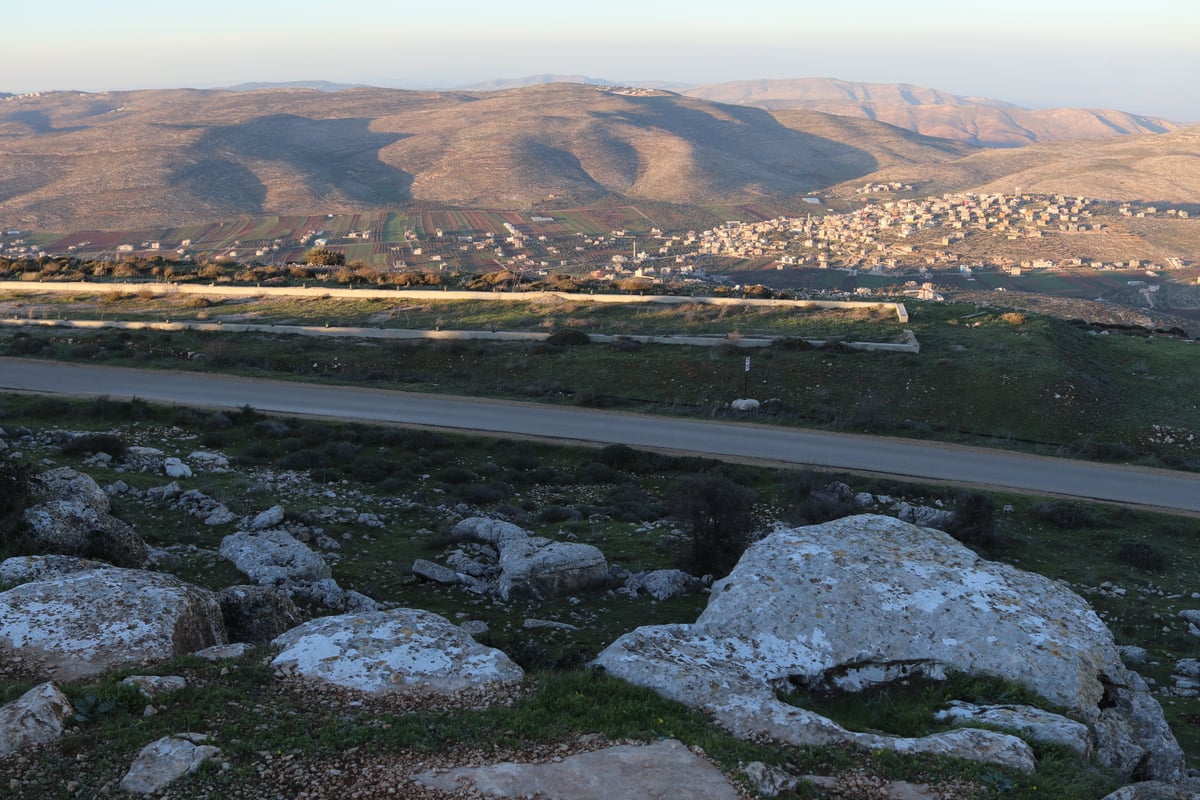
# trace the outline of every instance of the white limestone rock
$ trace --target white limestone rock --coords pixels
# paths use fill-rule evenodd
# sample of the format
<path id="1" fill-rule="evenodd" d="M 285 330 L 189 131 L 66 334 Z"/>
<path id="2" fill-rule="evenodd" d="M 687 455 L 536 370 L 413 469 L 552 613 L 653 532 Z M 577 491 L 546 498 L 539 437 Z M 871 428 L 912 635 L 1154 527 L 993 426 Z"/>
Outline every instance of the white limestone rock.
<path id="1" fill-rule="evenodd" d="M 118 568 L 73 572 L 56 578 L 25 583 L 0 594 L 0 673 L 39 679 L 72 680 L 101 675 L 115 668 L 155 663 L 226 641 L 218 602 L 211 591 L 188 584 L 168 574 Z"/>
<path id="2" fill-rule="evenodd" d="M 413 776 L 413 781 L 425 787 L 453 793 L 467 787 L 474 795 L 502 798 L 540 797 L 549 800 L 674 800 L 678 798 L 704 798 L 708 800 L 736 800 L 740 795 L 719 770 L 676 740 L 667 739 L 646 745 L 619 745 L 563 758 L 559 761 L 542 764 L 504 762 L 490 765 L 424 772 Z"/>
<path id="3" fill-rule="evenodd" d="M 33 487 L 35 495 L 44 500 L 56 500 L 67 501 L 87 507 L 98 513 L 105 514 L 110 511 L 109 497 L 99 485 L 88 475 L 67 467 L 61 467 L 37 475 Z"/>
<path id="4" fill-rule="evenodd" d="M 607 562 L 602 552 L 594 546 L 580 543 L 551 542 L 540 537 L 531 537 L 510 541 L 502 547 L 500 555 L 501 572 L 496 591 L 502 599 L 525 598 L 547 599 L 599 587 L 606 581 L 608 574 Z"/>
<path id="5" fill-rule="evenodd" d="M 595 660 L 612 674 L 708 712 L 738 736 L 762 735 L 797 744 L 848 742 L 907 751 L 922 741 L 849 733 L 824 718 L 779 702 L 775 691 L 795 683 L 817 687 L 850 665 L 880 668 L 912 662 L 1019 681 L 1088 725 L 1099 762 L 1120 772 L 1176 783 L 1184 777 L 1183 755 L 1142 678 L 1122 665 L 1110 632 L 1084 600 L 1057 582 L 1001 564 L 985 561 L 944 533 L 879 515 L 859 515 L 815 526 L 778 530 L 750 547 L 732 573 L 713 585 L 709 605 L 693 625 L 650 626 L 624 635 Z M 987 748 L 971 744 L 972 751 L 985 757 Z"/>
<path id="6" fill-rule="evenodd" d="M 458 574 L 451 568 L 423 559 L 416 559 L 412 566 L 412 573 L 417 576 L 433 582 L 448 585 L 455 585 L 462 582 Z"/>
<path id="7" fill-rule="evenodd" d="M 210 451 L 195 451 L 186 456 L 193 468 L 202 471 L 219 473 L 229 471 L 229 460 L 227 456 L 221 453 Z"/>
<path id="8" fill-rule="evenodd" d="M 220 555 L 233 563 L 235 567 L 256 583 L 262 585 L 271 585 L 287 580 L 310 582 L 330 578 L 331 572 L 330 567 L 321 556 L 285 531 L 276 530 L 257 533 L 240 531 L 223 538 L 219 550 Z"/>
<path id="9" fill-rule="evenodd" d="M 42 551 L 65 555 L 95 555 L 122 566 L 140 567 L 146 565 L 150 551 L 133 528 L 104 511 L 98 511 L 89 503 L 69 500 L 50 500 L 26 509 L 23 513 L 23 519 L 28 526 L 33 547 Z"/>
<path id="10" fill-rule="evenodd" d="M 49 743 L 61 737 L 67 721 L 74 713 L 68 698 L 51 683 L 44 683 L 29 690 L 16 700 L 0 707 L 0 758 L 6 757 L 28 747 Z"/>
<path id="11" fill-rule="evenodd" d="M 108 568 L 108 564 L 80 557 L 59 555 L 33 555 L 12 557 L 0 562 L 0 584 L 12 586 L 29 582 L 53 578 L 75 572 L 97 569 Z"/>
<path id="12" fill-rule="evenodd" d="M 238 658 L 250 651 L 251 647 L 248 643 L 239 642 L 222 645 L 216 645 L 195 651 L 192 655 L 211 661 L 215 661 Z"/>
<path id="13" fill-rule="evenodd" d="M 624 587 L 625 591 L 635 597 L 639 594 L 647 594 L 656 600 L 661 601 L 697 590 L 701 585 L 701 581 L 696 577 L 677 569 L 663 569 L 632 575 L 628 578 Z"/>
<path id="14" fill-rule="evenodd" d="M 258 531 L 270 529 L 276 527 L 284 520 L 286 512 L 284 508 L 280 505 L 276 505 L 256 515 L 248 526 L 253 530 Z"/>
<path id="15" fill-rule="evenodd" d="M 167 457 L 163 463 L 163 470 L 166 475 L 172 478 L 190 478 L 193 474 L 191 468 L 176 457 Z"/>
<path id="16" fill-rule="evenodd" d="M 969 725 L 973 723 L 1014 730 L 1024 738 L 1049 743 L 1062 745 L 1085 757 L 1090 755 L 1092 746 L 1090 733 L 1086 725 L 1054 713 L 1026 706 L 1002 705 L 984 706 L 953 700 L 948 707 L 935 713 L 934 720 Z"/>
<path id="17" fill-rule="evenodd" d="M 207 761 L 218 758 L 221 753 L 220 748 L 202 743 L 209 739 L 204 734 L 184 733 L 159 739 L 143 748 L 120 783 L 120 788 L 127 792 L 146 795 L 154 794 L 180 778 L 196 771 Z"/>
<path id="18" fill-rule="evenodd" d="M 273 643 L 282 649 L 271 663 L 283 674 L 372 694 L 399 693 L 426 695 L 450 695 L 467 689 L 520 684 L 524 672 L 501 651 L 478 644 L 462 628 L 431 612 L 413 609 L 397 609 L 317 618 L 277 637 Z"/>
<path id="19" fill-rule="evenodd" d="M 522 528 L 514 524 L 501 520 L 484 517 L 471 517 L 459 521 L 452 529 L 452 535 L 459 538 L 468 539 L 492 545 L 501 548 L 511 541 L 525 539 L 530 534 Z"/>

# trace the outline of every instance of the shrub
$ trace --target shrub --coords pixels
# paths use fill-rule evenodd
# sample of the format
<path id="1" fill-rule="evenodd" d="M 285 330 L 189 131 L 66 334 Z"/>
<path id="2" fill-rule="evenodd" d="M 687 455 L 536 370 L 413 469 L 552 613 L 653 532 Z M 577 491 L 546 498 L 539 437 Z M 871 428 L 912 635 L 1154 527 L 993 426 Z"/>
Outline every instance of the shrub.
<path id="1" fill-rule="evenodd" d="M 1031 510 L 1031 514 L 1036 518 L 1063 530 L 1075 530 L 1095 527 L 1100 523 L 1089 509 L 1079 504 L 1067 501 L 1052 501 L 1037 505 Z"/>
<path id="2" fill-rule="evenodd" d="M 0 461 L 0 547 L 6 547 L 17 544 L 24 531 L 22 513 L 31 501 L 33 473 L 28 464 L 17 459 L 9 458 Z"/>
<path id="3" fill-rule="evenodd" d="M 62 446 L 63 455 L 90 455 L 102 451 L 118 461 L 126 455 L 127 445 L 120 437 L 113 434 L 88 434 L 74 437 Z"/>
<path id="4" fill-rule="evenodd" d="M 551 345 L 563 347 L 585 345 L 590 343 L 590 338 L 588 334 L 575 328 L 567 328 L 553 332 L 549 335 L 546 342 Z"/>
<path id="5" fill-rule="evenodd" d="M 48 346 L 48 341 L 37 337 L 33 337 L 26 333 L 22 332 L 17 332 L 12 338 L 9 344 L 8 351 L 9 355 L 18 356 L 33 355 L 39 353 Z"/>
<path id="6" fill-rule="evenodd" d="M 690 551 L 685 558 L 691 570 L 723 576 L 731 570 L 746 548 L 753 521 L 751 513 L 757 498 L 753 491 L 716 475 L 691 475 L 680 479 L 671 485 L 665 494 L 668 512 L 686 526 L 690 536 Z"/>
<path id="7" fill-rule="evenodd" d="M 1116 552 L 1116 557 L 1118 561 L 1143 570 L 1159 573 L 1165 571 L 1167 564 L 1166 558 L 1161 550 L 1146 542 L 1127 540 L 1121 542 Z"/>
<path id="8" fill-rule="evenodd" d="M 542 523 L 559 523 L 571 520 L 577 520 L 582 519 L 583 515 L 575 508 L 556 505 L 551 505 L 543 508 L 535 515 L 535 521 Z"/>
<path id="9" fill-rule="evenodd" d="M 946 527 L 946 532 L 962 543 L 988 553 L 1001 549 L 1005 545 L 1004 537 L 997 528 L 995 520 L 996 510 L 994 501 L 986 495 L 976 492 L 959 495 L 953 503 L 953 515 L 950 522 Z"/>
<path id="10" fill-rule="evenodd" d="M 489 505 L 510 498 L 513 493 L 511 486 L 502 482 L 494 481 L 490 482 L 457 485 L 452 489 L 453 493 L 464 501 L 478 505 Z"/>
<path id="11" fill-rule="evenodd" d="M 477 477 L 476 474 L 465 468 L 456 466 L 450 466 L 440 471 L 437 476 L 440 481 L 450 484 L 463 484 L 475 481 Z"/>

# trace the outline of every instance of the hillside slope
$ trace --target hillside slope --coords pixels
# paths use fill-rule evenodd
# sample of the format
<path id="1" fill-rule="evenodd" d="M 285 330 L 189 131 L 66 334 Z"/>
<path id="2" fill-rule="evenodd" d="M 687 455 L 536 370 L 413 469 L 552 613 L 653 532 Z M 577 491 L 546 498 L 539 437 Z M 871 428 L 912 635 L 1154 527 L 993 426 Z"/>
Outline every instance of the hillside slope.
<path id="1" fill-rule="evenodd" d="M 355 211 L 415 201 L 455 206 L 556 207 L 630 199 L 685 203 L 761 201 L 819 189 L 898 163 L 934 162 L 962 156 L 964 148 L 866 121 L 849 122 L 810 112 L 789 112 L 778 119 L 762 109 L 727 106 L 649 89 L 634 95 L 577 84 L 553 84 L 493 92 L 421 92 L 368 88 L 331 92 L 295 89 L 244 92 L 181 90 L 91 94 L 55 93 L 0 104 L 0 221 L 14 227 L 125 227 L 257 214 Z"/>
<path id="2" fill-rule="evenodd" d="M 700 86 L 684 91 L 687 95 L 717 102 L 758 107 L 770 110 L 801 109 L 881 121 L 919 133 L 987 147 L 1015 147 L 1051 141 L 1097 139 L 1130 134 L 1163 133 L 1179 128 L 1176 122 L 1114 110 L 1066 108 L 1032 110 L 989 98 L 959 96 L 938 90 L 906 84 L 859 83 L 828 78 L 741 81 Z"/>
<path id="3" fill-rule="evenodd" d="M 865 180 L 910 182 L 923 194 L 963 191 L 1010 193 L 1018 191 L 1034 193 L 1080 195 L 1101 199 L 1200 204 L 1200 125 L 1165 134 L 1133 136 L 1089 142 L 1057 142 L 1014 150 L 990 150 L 977 152 L 956 161 L 916 165 L 899 165 L 881 170 Z M 848 193 L 854 186 L 849 185 L 840 188 Z"/>

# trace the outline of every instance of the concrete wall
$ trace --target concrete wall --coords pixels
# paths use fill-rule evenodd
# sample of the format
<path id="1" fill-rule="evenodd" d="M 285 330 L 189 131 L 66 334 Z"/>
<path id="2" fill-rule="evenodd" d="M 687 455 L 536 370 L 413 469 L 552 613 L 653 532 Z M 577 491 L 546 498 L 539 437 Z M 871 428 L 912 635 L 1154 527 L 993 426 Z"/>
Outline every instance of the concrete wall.
<path id="1" fill-rule="evenodd" d="M 577 302 L 680 305 L 688 303 L 759 307 L 788 307 L 800 310 L 813 309 L 883 309 L 893 311 L 901 323 L 908 323 L 908 312 L 902 303 L 758 299 L 725 297 L 699 297 L 664 295 L 583 294 L 559 292 L 489 292 L 398 289 L 348 289 L 317 287 L 254 287 L 219 284 L 121 283 L 2 281 L 0 291 L 36 293 L 91 293 L 117 291 L 130 293 L 149 292 L 159 295 L 176 294 L 196 294 L 214 297 L 281 297 L 407 298 L 430 301 L 470 300 L 474 301 L 531 302 L 558 300 Z"/>
<path id="2" fill-rule="evenodd" d="M 189 331 L 234 333 L 243 332 L 332 337 L 349 337 L 394 340 L 483 340 L 516 342 L 546 340 L 550 334 L 539 332 L 474 331 L 466 330 L 423 330 L 380 328 L 248 324 L 244 323 L 156 322 L 93 320 L 50 320 L 0 319 L 0 327 L 46 327 L 85 330 L 109 329 L 122 330 Z M 612 343 L 624 339 L 655 344 L 713 347 L 730 344 L 740 348 L 765 348 L 775 343 L 775 338 L 730 337 L 720 336 L 623 335 L 589 334 L 590 341 L 597 343 Z M 852 349 L 876 352 L 897 352 L 920 353 L 920 345 L 912 331 L 908 329 L 904 343 L 845 342 L 844 346 Z M 821 347 L 826 343 L 822 340 L 807 340 L 813 347 Z"/>

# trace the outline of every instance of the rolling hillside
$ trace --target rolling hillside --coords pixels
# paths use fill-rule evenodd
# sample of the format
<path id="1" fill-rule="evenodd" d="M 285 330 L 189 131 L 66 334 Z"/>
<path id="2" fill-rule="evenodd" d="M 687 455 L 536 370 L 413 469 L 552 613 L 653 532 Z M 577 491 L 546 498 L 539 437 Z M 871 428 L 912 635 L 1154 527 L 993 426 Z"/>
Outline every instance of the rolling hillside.
<path id="1" fill-rule="evenodd" d="M 884 168 L 866 180 L 910 182 L 922 194 L 962 191 L 1013 193 L 1019 188 L 1022 192 L 1089 196 L 1097 199 L 1130 200 L 1200 205 L 1200 125 L 1160 135 L 1129 136 L 1090 142 L 1057 142 L 1014 150 L 989 150 L 976 152 L 957 161 Z M 840 188 L 848 193 L 854 184 Z"/>
<path id="2" fill-rule="evenodd" d="M 964 146 L 919 136 L 874 122 L 792 110 L 777 117 L 761 109 L 720 105 L 667 92 L 645 90 L 634 95 L 575 84 L 552 84 L 492 92 L 420 92 L 367 88 L 331 92 L 297 89 L 240 92 L 183 90 L 106 93 L 53 93 L 0 103 L 0 224 L 23 228 L 131 227 L 243 215 L 355 211 L 407 203 L 515 208 L 557 207 L 638 199 L 686 204 L 767 201 L 823 188 L 892 166 L 943 162 L 971 152 Z"/>
<path id="3" fill-rule="evenodd" d="M 686 90 L 684 94 L 715 102 L 752 106 L 770 110 L 801 109 L 881 121 L 926 135 L 989 147 L 1015 147 L 1060 140 L 1084 140 L 1108 138 L 1121 135 L 1168 132 L 1179 127 L 1175 122 L 1113 110 L 1066 108 L 1034 110 L 987 98 L 958 96 L 937 90 L 905 84 L 859 83 L 828 78 L 741 81 L 700 86 Z"/>

